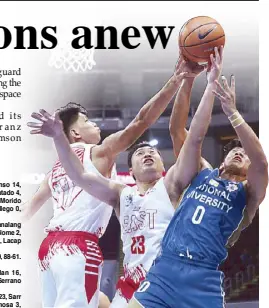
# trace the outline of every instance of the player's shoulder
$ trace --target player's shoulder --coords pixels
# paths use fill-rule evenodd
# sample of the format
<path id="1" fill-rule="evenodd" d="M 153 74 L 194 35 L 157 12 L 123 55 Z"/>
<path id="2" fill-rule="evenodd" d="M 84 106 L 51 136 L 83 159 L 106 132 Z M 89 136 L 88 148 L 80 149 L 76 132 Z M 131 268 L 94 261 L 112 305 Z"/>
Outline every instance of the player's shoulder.
<path id="1" fill-rule="evenodd" d="M 78 143 L 74 143 L 70 144 L 70 145 L 72 149 L 76 154 L 79 157 L 84 159 L 86 155 L 86 157 L 91 158 L 91 154 L 92 148 L 96 145 L 83 143 L 81 142 L 76 142 Z"/>
<path id="2" fill-rule="evenodd" d="M 203 158 L 201 158 L 200 163 L 200 169 L 196 177 L 197 178 L 206 178 L 210 175 L 218 175 L 219 171 L 219 169 L 213 169 L 212 165 L 206 160 Z"/>
<path id="3" fill-rule="evenodd" d="M 91 150 L 92 161 L 93 160 L 102 160 L 104 164 L 105 164 L 111 167 L 115 161 L 115 157 L 112 153 L 112 152 L 109 147 L 104 146 L 104 143 L 96 145 L 92 145 Z"/>
<path id="4" fill-rule="evenodd" d="M 207 180 L 209 177 L 209 179 L 214 177 L 218 176 L 219 172 L 219 170 L 217 169 L 205 168 L 201 170 L 200 170 L 197 174 L 193 179 L 191 183 L 190 182 L 190 186 L 196 186 L 201 184 Z"/>
<path id="5" fill-rule="evenodd" d="M 93 149 L 92 150 L 96 158 L 110 157 L 111 156 L 112 158 L 112 152 L 110 148 L 110 147 L 107 146 L 107 142 L 106 141 L 110 136 L 106 138 L 105 139 L 102 143 L 97 145 L 93 145 Z"/>
<path id="6" fill-rule="evenodd" d="M 132 186 L 128 185 L 125 185 L 121 193 L 122 197 L 124 195 L 130 195 L 130 193 L 133 197 L 138 196 L 139 196 L 139 193 L 136 185 Z"/>
<path id="7" fill-rule="evenodd" d="M 213 169 L 212 165 L 206 160 L 207 159 L 201 158 L 200 163 L 200 171 L 203 171 L 205 169 L 213 170 Z"/>
<path id="8" fill-rule="evenodd" d="M 202 178 L 208 178 L 210 176 L 218 176 L 219 174 L 219 169 L 215 168 L 217 169 L 209 168 L 204 168 L 202 169 L 201 169 L 197 175 L 197 177 Z"/>
<path id="9" fill-rule="evenodd" d="M 111 155 L 110 156 L 110 151 L 104 151 L 104 147 L 103 149 L 102 144 L 101 145 L 91 144 L 88 145 L 88 155 L 87 155 L 91 161 L 97 169 L 102 175 L 106 177 L 110 177 L 111 173 L 113 173 L 113 167 L 115 163 L 115 159 L 116 158 Z"/>

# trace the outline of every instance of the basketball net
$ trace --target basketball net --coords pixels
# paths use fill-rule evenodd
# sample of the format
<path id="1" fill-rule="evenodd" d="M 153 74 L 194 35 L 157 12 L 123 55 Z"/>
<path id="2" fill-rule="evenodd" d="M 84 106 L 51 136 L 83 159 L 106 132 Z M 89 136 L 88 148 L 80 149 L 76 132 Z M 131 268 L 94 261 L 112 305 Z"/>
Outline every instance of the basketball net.
<path id="1" fill-rule="evenodd" d="M 72 40 L 66 30 L 61 36 L 61 40 L 56 48 L 52 50 L 51 55 L 48 62 L 49 66 L 54 67 L 57 69 L 62 69 L 67 72 L 84 72 L 88 70 L 92 70 L 96 63 L 94 59 L 94 51 L 95 51 L 94 47 L 90 49 L 87 49 L 84 47 L 77 49 L 72 48 Z M 95 28 L 93 26 L 88 28 L 92 29 L 91 30 L 91 42 L 95 42 L 96 38 L 95 32 Z M 69 33 L 72 33 L 71 29 Z"/>

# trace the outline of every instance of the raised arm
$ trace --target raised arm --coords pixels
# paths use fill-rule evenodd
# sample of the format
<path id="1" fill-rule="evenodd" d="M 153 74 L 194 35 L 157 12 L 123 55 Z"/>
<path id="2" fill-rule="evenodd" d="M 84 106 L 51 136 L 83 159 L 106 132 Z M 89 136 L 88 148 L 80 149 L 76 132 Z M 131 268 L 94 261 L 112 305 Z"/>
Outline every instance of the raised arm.
<path id="1" fill-rule="evenodd" d="M 211 68 L 207 75 L 208 82 L 200 103 L 192 121 L 190 127 L 187 137 L 174 166 L 171 167 L 165 178 L 165 184 L 171 200 L 173 202 L 177 202 L 179 197 L 183 191 L 190 183 L 200 170 L 202 144 L 210 123 L 214 100 L 214 95 L 212 91 L 216 88 L 215 80 L 218 80 L 222 67 L 222 59 L 223 49 L 221 46 L 220 53 L 219 53 L 217 48 L 215 48 L 215 57 L 211 54 L 210 58 L 211 64 Z"/>
<path id="2" fill-rule="evenodd" d="M 42 182 L 38 189 L 34 195 L 31 200 L 30 200 L 25 204 L 23 206 L 21 216 L 20 218 L 22 222 L 25 222 L 31 219 L 51 196 L 51 191 L 49 186 L 48 181 L 50 174 L 51 173 L 49 173 Z"/>
<path id="3" fill-rule="evenodd" d="M 223 110 L 229 119 L 237 134 L 245 151 L 249 158 L 251 163 L 247 172 L 247 213 L 251 222 L 260 204 L 263 200 L 265 196 L 268 183 L 268 163 L 260 142 L 258 138 L 252 129 L 244 120 L 238 111 L 236 107 L 235 80 L 235 76 L 231 76 L 231 84 L 230 88 L 225 77 L 223 77 L 223 86 L 221 86 L 219 82 L 216 82 L 217 89 L 213 93 L 220 99 Z"/>
<path id="4" fill-rule="evenodd" d="M 183 61 L 186 67 L 191 73 L 188 78 L 184 78 L 176 96 L 171 116 L 170 118 L 169 129 L 173 145 L 173 148 L 176 159 L 179 154 L 187 135 L 186 125 L 187 123 L 189 110 L 190 106 L 190 102 L 191 92 L 196 75 L 197 76 L 203 71 L 205 67 L 192 62 Z"/>
<path id="5" fill-rule="evenodd" d="M 35 123 L 31 122 L 27 124 L 30 128 L 36 128 L 30 132 L 33 134 L 42 134 L 53 138 L 60 161 L 70 179 L 78 186 L 93 196 L 117 209 L 119 208 L 120 194 L 125 185 L 115 182 L 97 174 L 85 172 L 84 168 L 81 162 L 70 146 L 70 145 L 63 131 L 62 123 L 57 114 L 51 115 L 44 110 L 40 110 L 40 113 L 33 113 L 32 117 L 40 121 L 39 123 Z"/>
<path id="6" fill-rule="evenodd" d="M 93 153 L 96 157 L 100 157 L 104 156 L 110 158 L 110 164 L 114 162 L 115 157 L 121 152 L 124 151 L 132 145 L 150 126 L 156 122 L 168 105 L 181 83 L 184 77 L 187 76 L 187 72 L 183 72 L 183 59 L 180 59 L 177 66 L 174 74 L 160 91 L 144 105 L 135 118 L 125 129 L 111 135 L 105 139 L 101 145 L 93 149 L 94 153 Z"/>

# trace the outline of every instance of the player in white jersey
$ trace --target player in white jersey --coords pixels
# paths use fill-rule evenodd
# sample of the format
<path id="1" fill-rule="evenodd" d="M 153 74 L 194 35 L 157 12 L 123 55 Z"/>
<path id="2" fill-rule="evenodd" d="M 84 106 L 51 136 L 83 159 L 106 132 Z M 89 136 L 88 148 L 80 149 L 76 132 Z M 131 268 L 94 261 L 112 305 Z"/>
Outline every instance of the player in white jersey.
<path id="1" fill-rule="evenodd" d="M 30 219 L 51 196 L 54 201 L 54 215 L 46 231 L 50 233 L 42 243 L 39 254 L 39 258 L 43 279 L 43 307 L 97 307 L 100 273 L 102 261 L 102 255 L 98 245 L 98 239 L 104 232 L 111 215 L 112 208 L 105 205 L 97 198 L 102 192 L 97 189 L 95 194 L 88 195 L 66 175 L 61 163 L 57 162 L 52 170 L 47 176 L 25 211 L 24 217 Z M 182 71 L 185 67 L 182 60 L 178 63 L 175 73 L 166 84 L 140 111 L 136 117 L 125 129 L 107 137 L 100 145 L 95 145 L 100 142 L 100 130 L 94 123 L 89 121 L 86 110 L 75 104 L 69 104 L 57 113 L 63 125 L 63 132 L 74 148 L 76 155 L 69 147 L 69 152 L 75 155 L 84 170 L 101 178 L 110 177 L 115 160 L 117 154 L 127 149 L 152 124 L 156 121 L 165 109 L 184 78 L 188 73 Z M 33 117 L 41 121 L 45 120 L 44 111 L 40 113 L 32 113 Z M 40 133 L 40 125 L 35 123 L 28 123 L 29 126 L 35 128 L 31 133 Z"/>
<path id="2" fill-rule="evenodd" d="M 124 275 L 118 280 L 116 293 L 110 306 L 112 308 L 121 308 L 126 307 L 134 292 L 138 289 L 140 282 L 144 280 L 160 248 L 160 243 L 168 225 L 174 214 L 174 208 L 165 187 L 162 175 L 164 168 L 161 158 L 156 149 L 152 147 L 147 143 L 139 143 L 129 153 L 128 162 L 136 181 L 137 185 L 132 187 L 126 186 L 121 192 L 120 197 L 119 208 L 117 208 L 121 227 L 121 237 L 123 245 L 124 261 L 123 259 Z M 154 172 L 154 180 L 147 183 L 146 177 L 150 175 L 150 172 Z M 138 175 L 138 169 L 142 170 Z"/>
<path id="3" fill-rule="evenodd" d="M 173 215 L 174 211 L 170 198 L 175 205 L 177 200 L 173 200 L 172 196 L 167 194 L 166 189 L 162 175 L 164 168 L 161 158 L 157 150 L 146 144 L 141 145 L 131 154 L 130 159 L 132 164 L 137 161 L 136 167 L 132 167 L 132 173 L 136 179 L 137 183 L 137 191 L 131 188 L 111 182 L 106 182 L 102 183 L 105 179 L 98 174 L 87 171 L 83 165 L 72 152 L 66 148 L 66 140 L 60 135 L 55 137 L 55 131 L 62 131 L 61 123 L 58 120 L 58 116 L 55 118 L 43 110 L 38 116 L 33 116 L 44 124 L 33 124 L 29 125 L 38 129 L 35 133 L 40 133 L 57 138 L 56 146 L 59 151 L 60 157 L 65 169 L 73 181 L 94 196 L 114 207 L 121 223 L 125 257 L 124 263 L 125 267 L 125 277 L 119 281 L 117 294 L 112 304 L 112 307 L 126 307 L 135 290 L 138 288 L 140 281 L 144 279 L 146 273 L 149 269 L 159 250 L 161 239 L 169 222 Z M 185 80 L 181 90 L 178 95 L 177 100 L 185 100 L 189 105 L 189 97 L 194 77 L 204 68 L 198 67 L 193 67 L 194 72 Z M 174 116 L 171 125 L 171 133 L 175 132 L 175 126 L 183 127 L 183 134 L 188 114 L 188 108 L 185 108 L 184 119 L 178 126 L 178 119 Z M 93 184 L 90 189 L 84 185 L 84 181 L 77 172 L 80 168 L 90 176 Z M 111 193 L 115 192 L 115 187 L 121 191 L 120 196 L 120 200 L 111 200 L 107 198 Z M 61 147 L 67 150 L 62 157 Z M 65 163 L 66 158 L 71 160 L 70 163 Z M 174 110 L 178 115 L 178 105 Z M 110 183 L 109 188 L 104 185 L 104 183 Z M 191 68 L 184 62 L 185 67 Z M 173 140 L 177 138 L 173 133 Z M 139 194 L 145 194 L 144 198 Z M 139 170 L 143 170 L 142 174 Z"/>

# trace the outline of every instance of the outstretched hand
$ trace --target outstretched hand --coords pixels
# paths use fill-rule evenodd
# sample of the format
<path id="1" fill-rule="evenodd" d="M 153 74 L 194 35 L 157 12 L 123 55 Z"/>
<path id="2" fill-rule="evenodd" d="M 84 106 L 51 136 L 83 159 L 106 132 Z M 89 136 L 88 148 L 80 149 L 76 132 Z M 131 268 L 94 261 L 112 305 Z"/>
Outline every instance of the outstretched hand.
<path id="1" fill-rule="evenodd" d="M 232 74 L 231 78 L 230 85 L 229 87 L 227 80 L 223 75 L 222 80 L 223 86 L 216 80 L 215 82 L 216 86 L 216 90 L 213 90 L 213 93 L 220 99 L 223 111 L 228 116 L 230 116 L 237 111 L 236 104 L 235 83 L 235 78 Z"/>
<path id="2" fill-rule="evenodd" d="M 63 134 L 63 127 L 62 122 L 59 118 L 58 113 L 56 113 L 53 115 L 49 114 L 48 112 L 43 109 L 41 109 L 38 113 L 34 112 L 31 116 L 35 119 L 39 121 L 40 122 L 29 122 L 28 121 L 27 126 L 33 129 L 30 132 L 30 134 L 41 134 L 45 136 L 55 138 L 60 135 Z"/>

